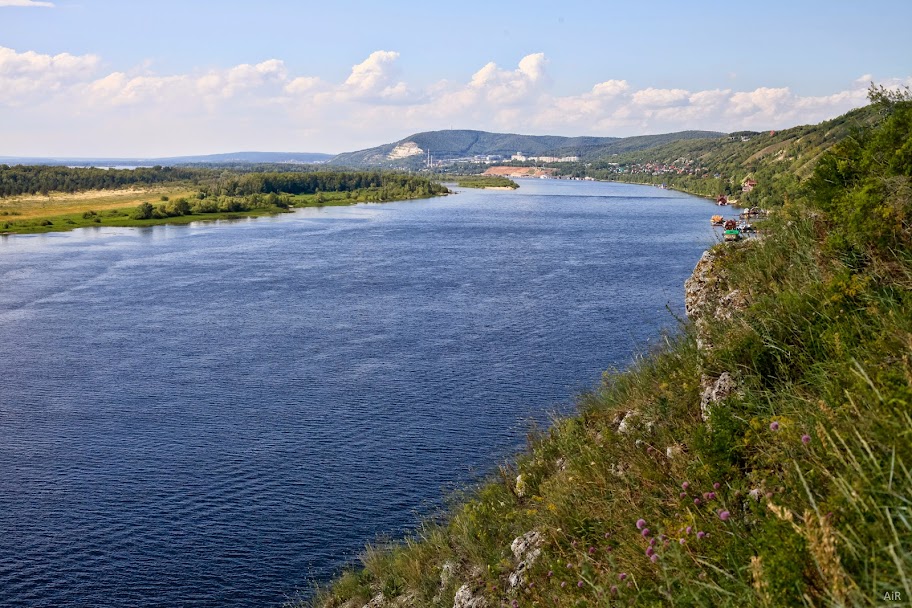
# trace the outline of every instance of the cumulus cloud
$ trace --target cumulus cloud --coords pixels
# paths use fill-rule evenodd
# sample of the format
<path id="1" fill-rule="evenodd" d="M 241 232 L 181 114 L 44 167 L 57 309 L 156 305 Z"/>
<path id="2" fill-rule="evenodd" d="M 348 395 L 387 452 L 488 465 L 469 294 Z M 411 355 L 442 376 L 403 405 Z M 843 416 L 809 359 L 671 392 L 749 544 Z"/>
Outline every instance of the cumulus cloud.
<path id="1" fill-rule="evenodd" d="M 78 56 L 65 53 L 54 55 L 41 54 L 31 51 L 19 53 L 10 48 L 0 47 L 0 103 L 13 106 L 28 103 L 33 96 L 54 94 L 67 86 L 84 80 L 92 75 L 99 65 L 99 58 L 93 55 Z"/>
<path id="2" fill-rule="evenodd" d="M 397 81 L 398 71 L 396 63 L 400 53 L 392 51 L 379 50 L 371 53 L 369 57 L 362 62 L 352 67 L 350 74 L 338 92 L 341 97 L 371 101 L 396 101 L 406 99 L 409 95 L 408 86 L 403 82 Z"/>
<path id="3" fill-rule="evenodd" d="M 14 123 L 17 112 L 59 120 L 94 137 L 115 118 L 123 121 L 124 128 L 109 137 L 119 144 L 134 137 L 138 146 L 157 137 L 175 147 L 160 153 L 182 152 L 181 140 L 189 136 L 226 147 L 249 147 L 260 141 L 263 148 L 339 151 L 391 141 L 417 131 L 453 127 L 521 132 L 620 136 L 694 129 L 733 130 L 779 128 L 828 119 L 865 103 L 867 87 L 873 78 L 868 74 L 827 95 L 804 96 L 785 86 L 758 87 L 752 90 L 636 87 L 624 79 L 601 79 L 584 92 L 555 95 L 547 59 L 543 53 L 528 54 L 510 68 L 490 62 L 460 80 L 411 85 L 400 75 L 398 52 L 378 49 L 335 80 L 293 73 L 280 58 L 184 74 L 155 74 L 145 64 L 130 70 L 106 72 L 95 55 L 49 55 L 0 47 L 0 106 Z M 888 87 L 911 83 L 909 78 L 880 81 Z M 156 152 L 136 149 L 135 154 Z"/>
<path id="4" fill-rule="evenodd" d="M 38 7 L 51 8 L 55 5 L 51 2 L 32 0 L 0 0 L 0 7 Z"/>

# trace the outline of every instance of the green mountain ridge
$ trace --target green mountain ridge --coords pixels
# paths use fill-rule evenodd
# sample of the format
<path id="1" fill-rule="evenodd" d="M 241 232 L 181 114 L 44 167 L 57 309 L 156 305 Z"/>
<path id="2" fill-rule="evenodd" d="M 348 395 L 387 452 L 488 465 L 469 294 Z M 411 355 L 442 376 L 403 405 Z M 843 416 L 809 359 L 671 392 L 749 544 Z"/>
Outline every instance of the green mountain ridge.
<path id="1" fill-rule="evenodd" d="M 687 131 L 676 133 L 637 136 L 624 138 L 579 136 L 575 137 L 526 135 L 468 130 L 441 130 L 414 134 L 398 141 L 363 150 L 339 154 L 329 162 L 334 165 L 404 167 L 419 166 L 424 163 L 428 152 L 436 159 L 466 158 L 476 156 L 501 156 L 507 159 L 514 154 L 521 153 L 528 156 L 578 156 L 582 158 L 592 158 L 647 148 L 682 139 L 707 138 L 718 138 L 725 134 L 708 131 Z M 412 143 L 420 149 L 419 153 L 404 158 L 392 159 L 390 155 L 397 146 Z"/>

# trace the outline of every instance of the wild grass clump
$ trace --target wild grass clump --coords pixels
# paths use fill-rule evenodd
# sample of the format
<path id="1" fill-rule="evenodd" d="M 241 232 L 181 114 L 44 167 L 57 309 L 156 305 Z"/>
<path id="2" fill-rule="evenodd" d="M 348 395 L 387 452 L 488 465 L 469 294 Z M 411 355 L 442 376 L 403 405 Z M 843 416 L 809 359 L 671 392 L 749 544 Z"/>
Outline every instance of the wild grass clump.
<path id="1" fill-rule="evenodd" d="M 794 196 L 765 223 L 766 236 L 743 247 L 720 250 L 721 282 L 744 293 L 749 305 L 732 315 L 706 324 L 701 342 L 714 346 L 698 350 L 694 326 L 687 326 L 626 371 L 606 373 L 600 387 L 580 399 L 578 416 L 555 421 L 550 429 L 531 440 L 527 452 L 452 508 L 446 519 L 426 525 L 405 542 L 369 549 L 362 563 L 313 597 L 313 606 L 362 606 L 382 592 L 386 606 L 453 606 L 455 593 L 464 585 L 488 606 L 879 606 L 887 595 L 907 604 L 912 596 L 912 196 L 912 99 L 873 92 L 885 115 L 879 127 L 837 147 L 821 160 L 802 197 Z M 702 377 L 717 377 L 724 371 L 734 378 L 738 387 L 701 416 Z M 513 540 L 530 531 L 538 532 L 540 553 L 521 566 L 511 550 Z"/>

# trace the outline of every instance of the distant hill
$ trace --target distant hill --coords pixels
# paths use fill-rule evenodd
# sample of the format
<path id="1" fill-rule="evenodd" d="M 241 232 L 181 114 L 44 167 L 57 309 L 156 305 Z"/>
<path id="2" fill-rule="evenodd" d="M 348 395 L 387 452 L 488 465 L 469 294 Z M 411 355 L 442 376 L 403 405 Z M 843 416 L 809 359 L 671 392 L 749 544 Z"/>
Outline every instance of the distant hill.
<path id="1" fill-rule="evenodd" d="M 441 130 L 414 134 L 399 141 L 359 151 L 340 154 L 331 160 L 329 164 L 357 167 L 369 166 L 410 167 L 422 164 L 429 152 L 437 160 L 483 156 L 501 156 L 507 159 L 514 154 L 520 153 L 527 156 L 542 156 L 594 158 L 648 148 L 683 139 L 708 138 L 719 138 L 723 133 L 704 131 L 688 131 L 676 133 L 619 138 L 613 137 L 588 137 L 538 136 L 498 133 L 470 130 Z"/>
<path id="2" fill-rule="evenodd" d="M 664 183 L 690 192 L 710 196 L 721 194 L 734 195 L 752 204 L 765 205 L 772 200 L 793 197 L 801 181 L 812 173 L 818 160 L 830 147 L 861 129 L 877 123 L 882 117 L 875 106 L 867 106 L 815 125 L 805 125 L 779 130 L 759 132 L 743 131 L 709 139 L 680 140 L 639 150 L 631 150 L 615 156 L 561 167 L 561 173 L 569 176 L 660 184 Z M 750 177 L 758 183 L 749 194 L 742 192 L 742 182 Z"/>
<path id="3" fill-rule="evenodd" d="M 0 164 L 85 166 L 108 167 L 153 166 L 157 165 L 168 166 L 202 163 L 213 164 L 262 163 L 310 164 L 323 163 L 333 158 L 332 154 L 281 152 L 257 152 L 246 151 L 240 152 L 204 155 L 150 158 L 124 158 L 36 157 L 22 157 L 0 156 Z"/>

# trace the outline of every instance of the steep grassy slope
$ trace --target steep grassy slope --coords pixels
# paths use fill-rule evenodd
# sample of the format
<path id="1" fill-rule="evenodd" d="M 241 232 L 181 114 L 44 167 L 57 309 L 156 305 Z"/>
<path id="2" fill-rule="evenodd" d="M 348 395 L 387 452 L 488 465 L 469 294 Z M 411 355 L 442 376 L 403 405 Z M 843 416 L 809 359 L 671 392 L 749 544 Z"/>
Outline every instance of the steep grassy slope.
<path id="1" fill-rule="evenodd" d="M 578 416 L 558 421 L 501 474 L 456 501 L 450 513 L 426 524 L 404 543 L 368 549 L 362 561 L 311 600 L 312 606 L 489 608 L 505 606 L 856 606 L 907 605 L 912 595 L 912 193 L 912 100 L 876 94 L 879 125 L 834 145 L 788 192 L 764 226 L 766 237 L 733 246 L 719 245 L 704 256 L 687 286 L 688 324 L 659 351 L 643 356 L 631 370 L 606 373 L 601 387 L 580 400 Z"/>
<path id="2" fill-rule="evenodd" d="M 680 140 L 658 146 L 602 158 L 589 163 L 561 167 L 564 174 L 578 176 L 588 175 L 596 178 L 645 183 L 666 183 L 694 193 L 710 196 L 725 194 L 744 199 L 750 205 L 769 205 L 794 191 L 800 181 L 808 177 L 823 153 L 835 144 L 872 125 L 880 116 L 872 105 L 816 125 L 806 125 L 773 132 L 743 133 L 711 138 Z M 747 177 L 756 180 L 759 185 L 747 196 L 742 196 L 741 185 Z"/>

